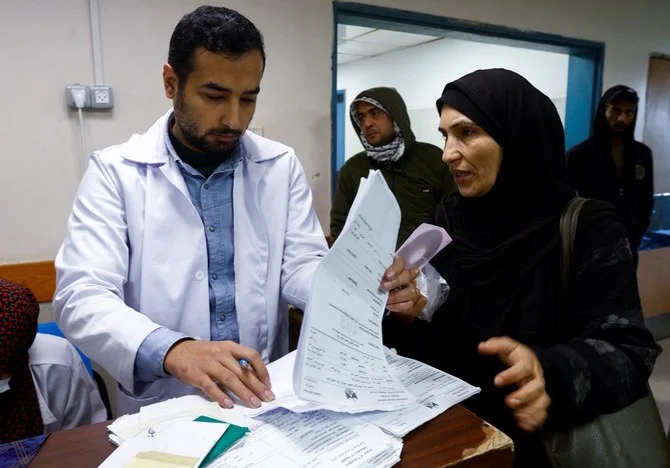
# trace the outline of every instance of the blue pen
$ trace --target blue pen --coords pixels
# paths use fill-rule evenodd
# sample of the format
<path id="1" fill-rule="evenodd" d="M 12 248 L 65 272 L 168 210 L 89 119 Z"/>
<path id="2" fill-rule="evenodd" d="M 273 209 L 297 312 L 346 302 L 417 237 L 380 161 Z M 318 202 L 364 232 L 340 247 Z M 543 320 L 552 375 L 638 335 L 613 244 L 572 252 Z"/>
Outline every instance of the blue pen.
<path id="1" fill-rule="evenodd" d="M 239 363 L 243 370 L 245 370 L 249 368 L 249 364 L 247 360 L 242 358 L 243 359 L 239 359 Z"/>

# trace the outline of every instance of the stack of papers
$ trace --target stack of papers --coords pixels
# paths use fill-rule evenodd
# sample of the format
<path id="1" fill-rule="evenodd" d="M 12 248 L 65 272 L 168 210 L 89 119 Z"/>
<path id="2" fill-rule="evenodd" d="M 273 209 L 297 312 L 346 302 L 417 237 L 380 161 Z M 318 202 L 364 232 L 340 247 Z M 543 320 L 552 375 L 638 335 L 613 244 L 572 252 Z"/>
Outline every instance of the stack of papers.
<path id="1" fill-rule="evenodd" d="M 256 418 L 257 425 L 241 444 L 225 453 L 211 464 L 210 468 L 265 467 L 280 467 L 284 468 L 303 467 L 391 467 L 399 461 L 402 448 L 402 441 L 385 433 L 375 426 L 352 415 L 321 411 L 299 414 L 280 408 L 267 413 Z"/>
<path id="2" fill-rule="evenodd" d="M 452 406 L 477 393 L 480 389 L 418 361 L 399 356 L 385 348 L 385 358 L 394 377 L 411 392 L 416 402 L 401 410 L 364 412 L 356 414 L 338 413 L 324 409 L 325 405 L 303 400 L 293 391 L 292 376 L 296 351 L 268 365 L 276 399 L 255 409 L 238 406 L 231 410 L 224 409 L 200 396 L 187 396 L 144 407 L 138 414 L 120 418 L 109 427 L 110 435 L 119 438 L 132 433 L 102 466 L 106 468 L 122 466 L 141 468 L 143 463 L 169 460 L 171 464 L 164 467 L 203 466 L 215 468 L 276 466 L 289 467 L 348 466 L 392 466 L 398 462 L 402 447 L 401 437 L 437 416 Z M 215 414 L 216 418 L 208 417 L 192 418 L 197 413 Z M 230 423 L 234 421 L 252 430 L 238 442 L 247 430 Z M 219 424 L 204 423 L 218 420 Z"/>
<path id="3" fill-rule="evenodd" d="M 247 427 L 253 421 L 238 410 L 221 408 L 218 404 L 198 395 L 191 395 L 169 400 L 144 407 L 136 414 L 122 416 L 108 427 L 109 440 L 120 447 L 100 466 L 105 468 L 118 467 L 139 468 L 149 466 L 160 466 L 164 468 L 179 467 L 203 467 L 239 441 L 248 431 Z"/>
<path id="4" fill-rule="evenodd" d="M 295 391 L 301 399 L 316 403 L 331 410 L 349 413 L 378 410 L 391 411 L 405 408 L 415 403 L 416 399 L 391 372 L 384 353 L 381 326 L 388 294 L 380 288 L 386 269 L 392 264 L 401 216 L 397 201 L 379 171 L 370 171 L 368 178 L 362 180 L 342 233 L 319 265 L 303 321 L 293 378 Z"/>
<path id="5" fill-rule="evenodd" d="M 390 412 L 372 412 L 357 415 L 362 419 L 375 425 L 389 433 L 399 437 L 403 437 L 413 430 L 439 415 L 451 407 L 480 392 L 480 388 L 471 385 L 451 375 L 415 360 L 399 356 L 387 349 L 387 357 L 392 370 L 399 379 L 416 398 L 418 402 L 402 410 Z"/>
<path id="6" fill-rule="evenodd" d="M 100 467 L 105 468 L 119 467 L 136 468 L 157 467 L 167 468 L 204 467 L 213 468 L 245 466 L 250 467 L 280 466 L 285 467 L 358 467 L 369 466 L 390 467 L 399 461 L 402 445 L 401 440 L 382 431 L 378 427 L 352 415 L 323 411 L 313 411 L 300 414 L 281 408 L 276 408 L 252 419 L 244 415 L 241 406 L 227 413 L 247 422 L 251 431 L 223 421 L 204 416 L 191 420 L 187 413 L 197 412 L 197 408 L 212 411 L 212 403 L 199 396 L 187 396 L 144 407 L 140 413 L 120 418 L 108 428 L 111 434 L 135 434 L 121 442 L 119 446 Z M 141 424 L 145 429 L 129 431 L 130 423 L 141 419 L 142 413 L 154 420 L 154 424 Z M 176 416 L 170 420 L 169 412 Z M 285 380 L 290 381 L 290 372 Z"/>
<path id="7" fill-rule="evenodd" d="M 342 233 L 317 269 L 314 286 L 305 314 L 298 350 L 267 366 L 276 399 L 254 410 L 239 405 L 229 411 L 200 396 L 191 395 L 144 407 L 137 414 L 121 417 L 109 427 L 109 438 L 120 446 L 102 466 L 140 468 L 150 466 L 173 468 L 206 466 L 216 468 L 268 466 L 295 467 L 391 467 L 400 460 L 403 436 L 457 403 L 479 392 L 478 388 L 422 363 L 398 356 L 383 346 L 381 324 L 388 295 L 380 287 L 385 271 L 392 262 L 400 220 L 400 211 L 394 196 L 379 172 L 371 171 L 367 179 L 363 179 Z M 417 234 L 415 245 L 406 248 L 416 265 L 424 263 L 449 240 L 445 234 L 429 227 Z"/>
<path id="8" fill-rule="evenodd" d="M 235 444 L 247 433 L 248 429 L 230 425 L 217 420 L 206 417 L 199 417 L 192 421 L 182 420 L 166 421 L 139 434 L 123 442 L 118 449 L 111 454 L 100 467 L 105 468 L 115 468 L 119 467 L 136 468 L 154 467 L 159 466 L 165 468 L 189 468 L 204 467 L 210 465 L 211 461 Z"/>
<path id="9" fill-rule="evenodd" d="M 405 408 L 393 411 L 374 411 L 355 414 L 361 419 L 379 427 L 388 433 L 397 437 L 403 437 L 413 430 L 464 400 L 480 392 L 480 388 L 471 385 L 451 375 L 415 360 L 400 356 L 385 347 L 386 357 L 394 377 L 400 381 L 413 396 L 416 402 Z M 296 355 L 295 351 L 268 365 L 268 369 L 276 399 L 256 409 L 239 407 L 240 411 L 251 417 L 256 418 L 260 415 L 281 407 L 296 413 L 301 413 L 328 408 L 330 405 L 311 402 L 301 399 L 293 390 L 290 380 Z"/>
<path id="10" fill-rule="evenodd" d="M 142 407 L 139 413 L 119 417 L 115 422 L 108 426 L 109 441 L 118 446 L 126 440 L 146 432 L 151 429 L 156 430 L 162 427 L 166 427 L 178 420 L 191 421 L 197 417 L 204 416 L 219 420 L 242 427 L 249 427 L 250 421 L 248 417 L 236 408 L 226 409 L 200 395 L 190 395 Z"/>

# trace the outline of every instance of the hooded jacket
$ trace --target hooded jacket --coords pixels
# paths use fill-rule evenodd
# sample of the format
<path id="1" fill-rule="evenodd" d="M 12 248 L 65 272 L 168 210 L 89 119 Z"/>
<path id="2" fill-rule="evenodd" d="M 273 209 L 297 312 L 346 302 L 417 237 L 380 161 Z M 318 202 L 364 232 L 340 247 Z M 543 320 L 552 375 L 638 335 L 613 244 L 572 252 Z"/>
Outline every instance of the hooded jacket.
<path id="1" fill-rule="evenodd" d="M 581 197 L 610 201 L 617 208 L 621 220 L 627 230 L 631 248 L 635 253 L 640 243 L 643 235 L 649 226 L 653 205 L 653 170 L 652 153 L 649 147 L 634 140 L 634 133 L 637 116 L 637 112 L 631 124 L 621 135 L 625 141 L 624 150 L 624 159 L 619 178 L 611 151 L 611 137 L 613 133 L 607 122 L 605 112 L 608 104 L 623 93 L 631 93 L 630 88 L 619 85 L 608 90 L 603 96 L 598 107 L 591 137 L 568 152 L 568 170 L 570 181 Z"/>
<path id="2" fill-rule="evenodd" d="M 404 242 L 418 225 L 426 221 L 435 206 L 443 197 L 454 191 L 456 187 L 448 168 L 441 160 L 442 150 L 434 145 L 416 141 L 410 125 L 410 121 L 405 103 L 397 91 L 391 88 L 379 87 L 361 92 L 354 101 L 366 97 L 379 102 L 398 125 L 404 138 L 405 150 L 401 157 L 395 162 L 379 162 L 367 156 L 365 151 L 359 153 L 345 162 L 339 174 L 338 183 L 331 210 L 330 223 L 330 234 L 333 241 L 338 237 L 344 226 L 350 209 L 356 195 L 361 177 L 366 177 L 371 169 L 379 170 L 397 199 L 402 217 L 397 243 L 398 248 Z M 351 121 L 360 139 L 362 133 L 357 121 L 352 116 Z"/>

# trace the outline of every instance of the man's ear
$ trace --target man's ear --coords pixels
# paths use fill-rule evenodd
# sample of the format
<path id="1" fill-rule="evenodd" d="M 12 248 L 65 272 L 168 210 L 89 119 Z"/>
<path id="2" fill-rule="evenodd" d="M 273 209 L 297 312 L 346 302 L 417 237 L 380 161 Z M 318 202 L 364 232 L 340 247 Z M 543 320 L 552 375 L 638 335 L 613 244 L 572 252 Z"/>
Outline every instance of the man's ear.
<path id="1" fill-rule="evenodd" d="M 163 78 L 165 93 L 167 98 L 172 99 L 176 97 L 179 84 L 179 79 L 176 74 L 173 68 L 168 64 L 164 64 L 163 69 Z"/>

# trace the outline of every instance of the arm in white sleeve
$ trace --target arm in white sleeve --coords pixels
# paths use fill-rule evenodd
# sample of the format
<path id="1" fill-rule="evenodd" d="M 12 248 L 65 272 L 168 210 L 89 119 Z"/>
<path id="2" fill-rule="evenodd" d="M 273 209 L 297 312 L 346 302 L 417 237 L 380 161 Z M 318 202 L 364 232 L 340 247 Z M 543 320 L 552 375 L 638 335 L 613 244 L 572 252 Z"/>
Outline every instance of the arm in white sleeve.
<path id="1" fill-rule="evenodd" d="M 283 296 L 288 303 L 304 311 L 318 264 L 328 251 L 326 240 L 314 210 L 311 189 L 297 157 L 293 156 L 292 160 L 290 184 L 288 218 L 286 230 L 282 268 L 281 283 Z"/>
<path id="2" fill-rule="evenodd" d="M 58 324 L 69 340 L 104 368 L 123 386 L 134 392 L 134 367 L 137 350 L 148 335 L 160 326 L 142 314 L 124 304 L 124 286 L 128 280 L 130 248 L 128 241 L 125 203 L 114 164 L 104 160 L 97 154 L 93 154 L 86 172 L 80 184 L 68 223 L 66 237 L 56 258 L 57 282 L 53 305 Z"/>

